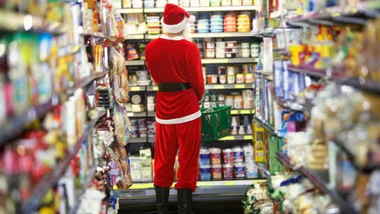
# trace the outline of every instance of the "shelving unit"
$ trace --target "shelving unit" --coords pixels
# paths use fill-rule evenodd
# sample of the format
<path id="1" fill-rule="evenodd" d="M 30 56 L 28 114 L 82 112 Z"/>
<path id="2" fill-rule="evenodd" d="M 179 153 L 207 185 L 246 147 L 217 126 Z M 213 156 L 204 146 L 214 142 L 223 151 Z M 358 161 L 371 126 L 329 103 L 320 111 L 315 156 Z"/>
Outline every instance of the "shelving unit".
<path id="1" fill-rule="evenodd" d="M 30 108 L 24 112 L 9 119 L 0 127 L 0 146 L 10 141 L 20 135 L 27 127 L 31 123 L 36 119 L 43 117 L 54 108 L 54 106 L 58 105 L 60 101 L 58 97 L 62 94 L 53 94 L 52 98 L 48 102 L 41 104 L 35 106 Z M 61 95 L 69 96 L 73 94 L 77 89 L 85 87 L 91 83 L 95 80 L 105 76 L 109 72 L 103 72 L 101 73 L 94 73 L 87 77 L 82 80 L 81 84 L 71 89 L 69 89 Z"/>
<path id="2" fill-rule="evenodd" d="M 39 33 L 42 32 L 51 33 L 54 35 L 59 35 L 65 33 L 67 27 L 63 23 L 57 22 L 49 22 L 41 16 L 37 16 L 26 14 L 8 11 L 4 10 L 5 9 L 0 9 L 0 31 L 5 31 L 9 32 L 22 31 Z"/>
<path id="3" fill-rule="evenodd" d="M 235 135 L 233 136 L 227 136 L 223 138 L 219 139 L 219 141 L 242 141 L 251 140 L 253 139 L 252 135 Z M 138 138 L 131 138 L 130 141 L 132 143 L 154 143 L 155 141 L 155 139 L 150 137 L 148 138 L 144 137 L 140 138 L 142 137 Z"/>
<path id="4" fill-rule="evenodd" d="M 274 136 L 279 137 L 277 138 L 282 138 L 282 136 L 269 124 L 260 118 L 259 118 L 255 116 L 254 119 L 256 121 L 262 126 L 271 134 Z"/>
<path id="5" fill-rule="evenodd" d="M 106 112 L 98 112 L 100 116 L 90 121 L 86 129 L 82 135 L 77 141 L 74 147 L 69 150 L 64 158 L 61 160 L 59 162 L 49 177 L 43 180 L 35 187 L 31 197 L 29 201 L 26 201 L 23 205 L 23 213 L 28 214 L 34 211 L 36 211 L 41 202 L 43 198 L 46 194 L 49 188 L 56 184 L 66 170 L 71 161 L 77 154 L 79 150 L 82 146 L 83 141 L 85 140 L 90 133 L 97 122 Z"/>
<path id="6" fill-rule="evenodd" d="M 258 58 L 223 58 L 217 59 L 202 59 L 202 64 L 231 64 L 248 63 L 256 63 L 258 62 Z M 145 65 L 145 61 L 141 60 L 134 60 L 130 61 L 126 61 L 126 65 L 129 66 L 141 66 Z"/>
<path id="7" fill-rule="evenodd" d="M 277 157 L 284 165 L 297 171 L 307 178 L 321 191 L 326 194 L 330 196 L 333 201 L 339 206 L 341 213 L 346 214 L 354 214 L 358 213 L 354 207 L 353 208 L 351 204 L 341 197 L 337 191 L 328 187 L 327 182 L 328 184 L 328 178 L 326 178 L 327 173 L 328 174 L 326 170 L 318 171 L 313 171 L 308 169 L 304 167 L 300 167 L 299 169 L 294 169 L 294 168 L 290 162 L 290 159 L 286 155 L 281 153 L 277 153 Z"/>
<path id="8" fill-rule="evenodd" d="M 255 6 L 223 6 L 219 7 L 186 7 L 185 10 L 189 12 L 211 12 L 230 11 L 250 11 L 255 10 L 258 8 Z M 122 9 L 117 9 L 117 11 L 121 14 L 125 14 L 146 13 L 163 13 L 165 8 L 124 8 Z"/>

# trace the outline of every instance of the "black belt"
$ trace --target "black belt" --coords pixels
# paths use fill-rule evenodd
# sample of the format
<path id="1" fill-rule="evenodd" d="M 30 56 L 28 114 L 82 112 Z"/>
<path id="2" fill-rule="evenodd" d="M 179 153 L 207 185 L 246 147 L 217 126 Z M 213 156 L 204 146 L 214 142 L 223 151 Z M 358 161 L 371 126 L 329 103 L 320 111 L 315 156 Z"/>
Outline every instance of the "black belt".
<path id="1" fill-rule="evenodd" d="M 187 83 L 159 83 L 158 86 L 158 91 L 161 92 L 174 92 L 183 91 L 191 88 L 190 83 L 186 82 Z"/>

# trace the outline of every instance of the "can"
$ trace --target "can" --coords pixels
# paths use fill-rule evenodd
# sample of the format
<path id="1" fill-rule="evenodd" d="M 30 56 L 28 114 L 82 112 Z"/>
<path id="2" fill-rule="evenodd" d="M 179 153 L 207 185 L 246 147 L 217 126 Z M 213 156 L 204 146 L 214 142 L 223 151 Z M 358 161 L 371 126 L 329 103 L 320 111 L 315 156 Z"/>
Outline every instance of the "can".
<path id="1" fill-rule="evenodd" d="M 234 168 L 232 164 L 224 164 L 223 167 L 223 175 L 225 180 L 232 180 L 234 177 Z"/>
<path id="2" fill-rule="evenodd" d="M 245 164 L 241 163 L 236 163 L 234 166 L 234 175 L 235 179 L 244 179 L 245 177 Z"/>
<path id="3" fill-rule="evenodd" d="M 212 165 L 212 180 L 221 180 L 222 178 L 222 166 L 219 164 L 215 165 Z"/>
<path id="4" fill-rule="evenodd" d="M 223 155 L 224 163 L 227 164 L 233 164 L 234 162 L 234 154 L 232 150 L 230 149 L 224 149 L 223 151 Z"/>

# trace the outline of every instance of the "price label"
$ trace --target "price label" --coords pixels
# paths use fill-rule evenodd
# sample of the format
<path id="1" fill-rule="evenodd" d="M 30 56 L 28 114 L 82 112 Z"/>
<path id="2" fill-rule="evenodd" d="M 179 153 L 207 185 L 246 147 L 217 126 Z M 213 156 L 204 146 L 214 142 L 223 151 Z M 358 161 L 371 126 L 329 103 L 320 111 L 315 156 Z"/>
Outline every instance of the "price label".
<path id="1" fill-rule="evenodd" d="M 233 136 L 227 136 L 225 137 L 219 140 L 222 140 L 220 141 L 227 140 L 233 140 L 236 138 Z"/>
<path id="2" fill-rule="evenodd" d="M 243 137 L 245 138 L 243 139 L 248 140 L 252 140 L 254 138 L 250 135 L 248 135 Z"/>
<path id="3" fill-rule="evenodd" d="M 225 88 L 224 85 L 216 85 L 215 84 L 214 89 L 224 89 Z"/>
<path id="4" fill-rule="evenodd" d="M 250 114 L 252 112 L 249 110 L 241 110 L 241 114 Z"/>
<path id="5" fill-rule="evenodd" d="M 198 186 L 213 186 L 213 182 L 198 182 Z"/>
<path id="6" fill-rule="evenodd" d="M 236 88 L 242 89 L 246 87 L 245 86 L 244 84 L 236 84 L 235 87 Z"/>
<path id="7" fill-rule="evenodd" d="M 140 87 L 131 87 L 131 91 L 140 91 Z"/>
<path id="8" fill-rule="evenodd" d="M 231 114 L 238 114 L 238 111 L 237 110 L 233 110 L 232 109 Z"/>
<path id="9" fill-rule="evenodd" d="M 154 88 L 153 86 L 153 91 L 158 91 L 158 87 L 156 85 Z"/>
<path id="10" fill-rule="evenodd" d="M 224 186 L 231 186 L 235 185 L 235 181 L 225 181 L 224 184 Z"/>

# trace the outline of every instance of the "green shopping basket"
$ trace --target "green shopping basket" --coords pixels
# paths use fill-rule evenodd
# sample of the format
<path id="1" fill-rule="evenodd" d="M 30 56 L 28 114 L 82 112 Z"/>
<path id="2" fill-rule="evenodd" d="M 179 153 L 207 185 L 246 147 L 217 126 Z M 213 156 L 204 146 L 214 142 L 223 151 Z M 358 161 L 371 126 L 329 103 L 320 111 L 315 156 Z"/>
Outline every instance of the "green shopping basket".
<path id="1" fill-rule="evenodd" d="M 212 108 L 204 108 L 203 105 L 204 101 L 202 101 L 202 106 L 201 110 L 202 118 L 202 142 L 209 141 L 215 141 L 220 139 L 226 136 L 230 135 L 231 127 L 231 106 L 220 106 L 210 94 L 206 93 L 205 92 L 205 96 L 209 96 L 212 101 L 216 103 L 216 107 Z"/>

